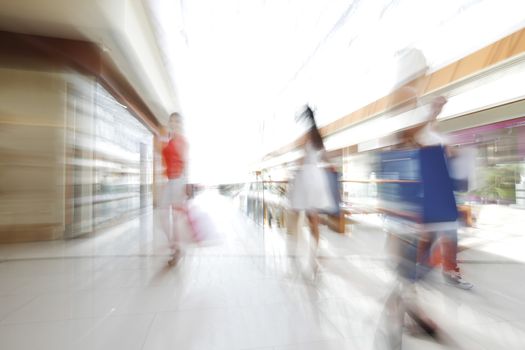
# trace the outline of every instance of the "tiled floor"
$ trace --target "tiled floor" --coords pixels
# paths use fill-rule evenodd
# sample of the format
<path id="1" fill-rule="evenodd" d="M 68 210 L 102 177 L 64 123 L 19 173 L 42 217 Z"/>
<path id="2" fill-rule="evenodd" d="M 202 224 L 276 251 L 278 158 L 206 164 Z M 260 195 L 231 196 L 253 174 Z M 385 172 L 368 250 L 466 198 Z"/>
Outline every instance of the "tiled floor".
<path id="1" fill-rule="evenodd" d="M 68 241 L 7 245 L 0 245 L 0 347 L 7 350 L 27 349 L 168 349 L 253 350 L 384 349 L 380 329 L 385 300 L 396 282 L 384 254 L 384 238 L 381 231 L 366 223 L 351 226 L 352 234 L 343 236 L 324 231 L 319 253 L 319 272 L 314 276 L 308 268 L 307 245 L 302 239 L 297 245 L 284 233 L 259 227 L 236 211 L 229 200 L 213 195 L 200 197 L 202 207 L 208 209 L 223 238 L 221 244 L 205 247 L 193 247 L 177 267 L 168 267 L 165 238 L 155 225 L 155 215 L 150 213 L 92 237 Z M 525 349 L 525 302 L 524 298 L 525 266 L 512 260 L 490 260 L 490 248 L 482 251 L 469 250 L 463 253 L 472 263 L 465 262 L 463 269 L 466 277 L 476 285 L 472 291 L 462 291 L 443 284 L 437 273 L 426 284 L 418 287 L 418 297 L 426 310 L 461 349 Z M 446 347 L 423 337 L 410 336 L 404 332 L 403 349 L 442 349 Z M 497 242 L 499 252 L 504 242 Z"/>

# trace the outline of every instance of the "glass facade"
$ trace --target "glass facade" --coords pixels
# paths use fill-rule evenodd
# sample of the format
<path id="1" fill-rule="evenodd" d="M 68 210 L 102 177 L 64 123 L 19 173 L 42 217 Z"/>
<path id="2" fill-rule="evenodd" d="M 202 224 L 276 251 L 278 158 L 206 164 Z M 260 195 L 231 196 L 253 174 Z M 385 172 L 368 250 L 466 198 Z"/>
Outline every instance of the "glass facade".
<path id="1" fill-rule="evenodd" d="M 102 86 L 98 84 L 96 93 L 95 138 L 94 210 L 95 226 L 108 222 L 130 213 L 136 212 L 142 208 L 150 207 L 152 203 L 153 161 L 153 134 L 143 125 L 123 106 L 116 101 Z"/>

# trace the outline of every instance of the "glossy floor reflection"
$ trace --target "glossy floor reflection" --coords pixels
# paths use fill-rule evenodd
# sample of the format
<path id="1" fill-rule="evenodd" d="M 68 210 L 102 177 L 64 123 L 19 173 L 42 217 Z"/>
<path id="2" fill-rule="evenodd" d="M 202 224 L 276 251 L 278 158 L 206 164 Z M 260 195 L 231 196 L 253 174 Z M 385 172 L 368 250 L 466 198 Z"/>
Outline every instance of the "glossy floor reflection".
<path id="1" fill-rule="evenodd" d="M 258 226 L 237 211 L 230 200 L 211 194 L 201 198 L 201 204 L 209 211 L 224 237 L 221 245 L 191 248 L 178 266 L 169 267 L 165 238 L 156 226 L 155 213 L 150 213 L 90 237 L 68 241 L 5 245 L 0 245 L 0 349 L 206 349 L 229 350 L 242 349 L 307 350 L 330 349 L 379 349 L 378 326 L 385 300 L 395 281 L 384 255 L 384 234 L 370 222 L 349 226 L 351 234 L 343 236 L 324 230 L 319 253 L 319 268 L 315 277 L 305 265 L 304 241 L 299 241 L 299 250 L 286 233 Z M 426 308 L 462 349 L 525 349 L 525 302 L 522 297 L 525 272 L 524 266 L 514 261 L 491 260 L 487 252 L 468 250 L 472 262 L 463 264 L 464 276 L 476 285 L 468 292 L 445 285 L 436 272 L 427 283 L 418 287 L 418 293 Z M 441 349 L 445 347 L 423 337 L 404 334 L 403 349 Z"/>

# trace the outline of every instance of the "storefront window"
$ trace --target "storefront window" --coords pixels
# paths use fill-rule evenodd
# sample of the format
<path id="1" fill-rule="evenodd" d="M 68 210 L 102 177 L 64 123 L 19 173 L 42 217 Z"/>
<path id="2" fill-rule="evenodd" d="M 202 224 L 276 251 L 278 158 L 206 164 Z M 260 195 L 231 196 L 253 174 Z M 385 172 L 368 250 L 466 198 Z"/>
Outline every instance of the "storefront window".
<path id="1" fill-rule="evenodd" d="M 123 106 L 116 101 L 102 86 L 98 85 L 96 97 L 95 136 L 95 180 L 94 199 L 95 223 L 100 224 L 151 205 L 152 177 L 153 162 L 152 158 L 153 134 L 143 125 Z"/>
<path id="2" fill-rule="evenodd" d="M 469 149 L 475 151 L 475 168 L 470 172 L 468 189 L 459 197 L 465 202 L 487 204 L 491 203 L 525 207 L 524 197 L 523 193 L 525 176 L 525 117 L 461 131 L 450 135 L 454 148 L 460 151 Z"/>

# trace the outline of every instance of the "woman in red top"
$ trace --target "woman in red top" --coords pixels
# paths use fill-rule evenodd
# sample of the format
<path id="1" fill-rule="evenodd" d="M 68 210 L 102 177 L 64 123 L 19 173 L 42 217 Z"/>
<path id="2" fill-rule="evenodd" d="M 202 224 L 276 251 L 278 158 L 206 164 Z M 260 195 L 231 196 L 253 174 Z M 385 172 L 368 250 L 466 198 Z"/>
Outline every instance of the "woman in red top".
<path id="1" fill-rule="evenodd" d="M 187 216 L 186 203 L 186 159 L 187 145 L 182 133 L 182 123 L 181 116 L 177 113 L 173 113 L 170 117 L 167 131 L 161 137 L 161 152 L 167 180 L 160 195 L 160 200 L 159 204 L 161 213 L 161 222 L 169 243 L 172 255 L 169 264 L 176 264 L 181 256 L 181 233 L 179 230 L 178 219 Z"/>

